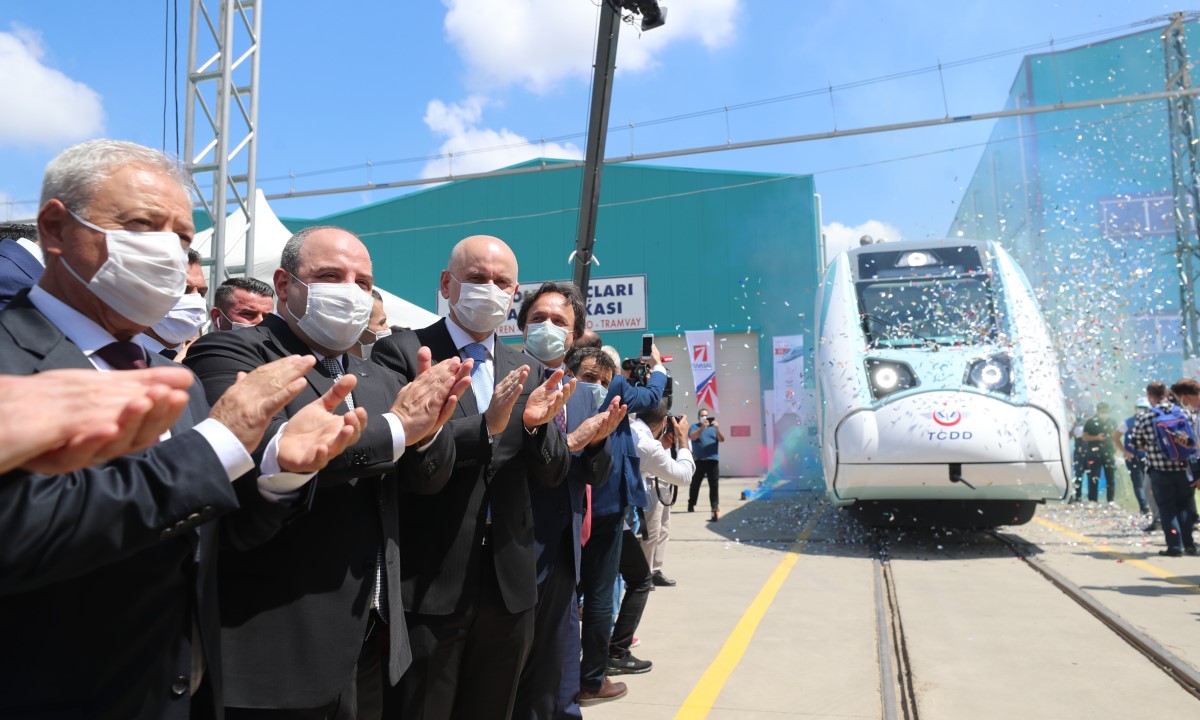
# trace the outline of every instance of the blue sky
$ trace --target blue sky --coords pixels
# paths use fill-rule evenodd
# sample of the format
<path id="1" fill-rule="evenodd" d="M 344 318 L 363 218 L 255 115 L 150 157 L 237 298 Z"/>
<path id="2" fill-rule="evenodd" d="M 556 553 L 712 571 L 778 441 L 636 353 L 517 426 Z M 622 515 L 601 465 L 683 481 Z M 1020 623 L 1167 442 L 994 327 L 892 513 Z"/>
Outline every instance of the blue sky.
<path id="1" fill-rule="evenodd" d="M 287 190 L 292 181 L 269 179 L 354 165 L 352 170 L 299 177 L 293 187 L 311 189 L 443 175 L 447 160 L 422 160 L 454 151 L 456 173 L 505 166 L 540 154 L 540 147 L 520 144 L 548 137 L 547 155 L 579 158 L 584 148 L 598 0 L 361 0 L 351 3 L 305 0 L 266 0 L 263 10 L 259 168 L 260 185 L 268 194 Z M 1022 57 L 1019 47 L 1033 53 L 1082 43 L 1063 39 L 1111 29 L 1093 40 L 1133 32 L 1131 24 L 1179 9 L 1157 0 L 950 2 L 747 0 L 666 0 L 667 26 L 643 34 L 623 28 L 610 121 L 608 156 L 693 147 L 891 123 L 1001 109 Z M 187 0 L 124 0 L 118 2 L 6 0 L 0 13 L 0 96 L 7 98 L 0 123 L 0 219 L 31 216 L 45 163 L 64 147 L 90 137 L 115 137 L 163 147 L 164 59 L 174 40 L 165 27 L 165 7 L 179 5 L 179 69 L 186 70 Z M 763 172 L 814 174 L 823 203 L 824 221 L 835 244 L 868 232 L 889 237 L 926 238 L 945 233 L 991 129 L 986 122 L 683 157 L 659 164 Z M 278 215 L 311 217 L 387 198 L 388 190 L 275 202 Z M 996 53 L 999 57 L 946 70 L 846 89 L 839 86 Z M 670 122 L 655 120 L 802 93 L 832 85 L 835 93 L 782 101 Z M 168 98 L 167 150 L 175 151 L 174 101 Z M 182 137 L 184 107 L 181 81 L 179 132 Z"/>

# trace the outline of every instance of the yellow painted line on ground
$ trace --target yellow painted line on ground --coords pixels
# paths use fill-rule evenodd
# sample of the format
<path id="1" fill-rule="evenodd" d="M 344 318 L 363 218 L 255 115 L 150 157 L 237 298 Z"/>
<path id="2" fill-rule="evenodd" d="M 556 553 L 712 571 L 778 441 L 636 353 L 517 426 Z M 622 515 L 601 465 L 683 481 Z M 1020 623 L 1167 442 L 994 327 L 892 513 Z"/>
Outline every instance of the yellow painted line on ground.
<path id="1" fill-rule="evenodd" d="M 711 711 L 716 700 L 729 678 L 740 662 L 765 614 L 796 563 L 821 514 L 817 510 L 803 528 L 796 541 L 788 550 L 732 631 L 714 660 L 703 674 L 684 701 L 674 720 L 704 720 Z"/>
<path id="2" fill-rule="evenodd" d="M 1050 521 L 1035 516 L 1034 521 L 1045 527 L 1058 532 L 1078 541 L 1093 546 L 1096 550 L 1125 562 L 1161 578 L 1171 583 L 1188 589 L 1194 592 L 1200 593 L 1200 586 L 1177 575 L 1145 561 L 1114 549 L 1096 540 Z"/>

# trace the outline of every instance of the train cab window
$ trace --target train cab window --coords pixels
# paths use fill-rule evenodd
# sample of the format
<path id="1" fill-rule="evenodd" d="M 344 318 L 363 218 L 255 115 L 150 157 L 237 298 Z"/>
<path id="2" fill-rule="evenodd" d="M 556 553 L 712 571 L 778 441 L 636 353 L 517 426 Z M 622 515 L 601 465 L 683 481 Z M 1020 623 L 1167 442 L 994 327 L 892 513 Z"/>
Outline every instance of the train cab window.
<path id="1" fill-rule="evenodd" d="M 997 330 L 994 293 L 976 247 L 967 246 L 922 250 L 889 251 L 859 255 L 857 291 L 864 329 L 871 347 L 911 347 L 980 344 L 994 340 Z"/>

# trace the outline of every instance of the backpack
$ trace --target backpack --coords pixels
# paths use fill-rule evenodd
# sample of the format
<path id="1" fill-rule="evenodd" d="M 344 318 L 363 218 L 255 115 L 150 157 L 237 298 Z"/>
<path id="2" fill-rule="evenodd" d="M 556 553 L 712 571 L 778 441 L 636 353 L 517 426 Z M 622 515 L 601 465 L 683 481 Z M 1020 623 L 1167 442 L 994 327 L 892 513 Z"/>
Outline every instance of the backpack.
<path id="1" fill-rule="evenodd" d="M 1153 408 L 1154 416 L 1153 424 L 1155 437 L 1159 449 L 1168 459 L 1178 462 L 1186 462 L 1197 455 L 1196 435 L 1189 419 L 1178 406 L 1173 406 L 1169 412 L 1159 408 Z"/>

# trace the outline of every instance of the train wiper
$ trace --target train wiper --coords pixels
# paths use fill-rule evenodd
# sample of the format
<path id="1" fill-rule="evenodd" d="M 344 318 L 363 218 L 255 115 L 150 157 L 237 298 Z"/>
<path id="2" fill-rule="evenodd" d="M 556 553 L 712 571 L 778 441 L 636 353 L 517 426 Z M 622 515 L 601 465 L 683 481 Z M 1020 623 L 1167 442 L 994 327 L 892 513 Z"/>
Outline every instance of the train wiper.
<path id="1" fill-rule="evenodd" d="M 906 330 L 902 324 L 895 320 L 874 315 L 867 313 L 861 313 L 863 318 L 880 323 L 889 328 L 895 329 L 911 337 L 919 340 L 926 344 L 931 350 L 936 351 L 940 350 L 940 345 L 933 339 L 925 337 L 910 330 Z M 866 327 L 867 332 L 870 333 L 869 327 Z"/>

